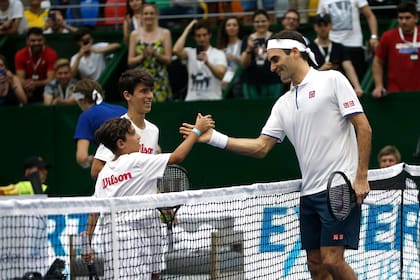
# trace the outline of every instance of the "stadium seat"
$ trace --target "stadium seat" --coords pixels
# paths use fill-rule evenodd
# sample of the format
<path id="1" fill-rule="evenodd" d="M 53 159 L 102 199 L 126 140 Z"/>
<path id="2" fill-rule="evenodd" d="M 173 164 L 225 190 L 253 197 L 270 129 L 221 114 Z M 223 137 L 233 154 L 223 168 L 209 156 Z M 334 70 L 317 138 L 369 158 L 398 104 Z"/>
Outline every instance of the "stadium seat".
<path id="1" fill-rule="evenodd" d="M 84 0 L 80 2 L 80 8 L 81 16 L 83 20 L 83 24 L 81 25 L 90 26 L 95 26 L 99 15 L 99 1 L 97 0 Z"/>

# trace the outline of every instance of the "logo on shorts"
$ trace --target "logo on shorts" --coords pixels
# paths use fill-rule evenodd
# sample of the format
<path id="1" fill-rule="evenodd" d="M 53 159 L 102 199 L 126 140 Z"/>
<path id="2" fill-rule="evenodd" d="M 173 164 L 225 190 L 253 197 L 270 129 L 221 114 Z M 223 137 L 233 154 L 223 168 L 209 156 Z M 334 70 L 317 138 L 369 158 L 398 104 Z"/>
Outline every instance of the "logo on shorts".
<path id="1" fill-rule="evenodd" d="M 344 234 L 340 234 L 337 233 L 333 234 L 332 239 L 336 241 L 340 240 L 344 240 Z"/>

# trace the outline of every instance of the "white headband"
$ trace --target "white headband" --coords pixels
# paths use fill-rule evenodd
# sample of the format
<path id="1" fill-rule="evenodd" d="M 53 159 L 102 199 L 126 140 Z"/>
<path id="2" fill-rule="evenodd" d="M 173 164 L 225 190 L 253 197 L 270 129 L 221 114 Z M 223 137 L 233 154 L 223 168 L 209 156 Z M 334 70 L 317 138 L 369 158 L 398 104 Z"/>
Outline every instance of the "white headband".
<path id="1" fill-rule="evenodd" d="M 95 89 L 94 89 L 92 93 L 92 99 L 97 105 L 103 102 L 103 98 L 101 94 Z M 84 94 L 83 94 L 79 92 L 74 92 L 76 93 L 72 93 L 77 102 L 85 97 Z"/>
<path id="2" fill-rule="evenodd" d="M 307 53 L 309 57 L 316 66 L 318 66 L 318 64 L 316 61 L 315 56 L 311 49 L 306 46 L 302 43 L 296 40 L 290 39 L 269 39 L 268 42 L 267 46 L 267 50 L 272 49 L 291 49 L 296 48 L 301 52 L 305 52 Z"/>

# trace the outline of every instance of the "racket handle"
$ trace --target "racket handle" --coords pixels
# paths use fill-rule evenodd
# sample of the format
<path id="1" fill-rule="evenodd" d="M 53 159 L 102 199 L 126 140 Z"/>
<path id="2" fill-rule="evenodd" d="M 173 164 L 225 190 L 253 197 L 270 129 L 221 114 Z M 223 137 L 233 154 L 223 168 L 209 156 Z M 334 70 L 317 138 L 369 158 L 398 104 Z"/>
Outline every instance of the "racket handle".
<path id="1" fill-rule="evenodd" d="M 89 280 L 97 280 L 98 278 L 96 269 L 95 264 L 94 262 L 90 262 L 87 266 L 88 268 L 89 276 Z"/>

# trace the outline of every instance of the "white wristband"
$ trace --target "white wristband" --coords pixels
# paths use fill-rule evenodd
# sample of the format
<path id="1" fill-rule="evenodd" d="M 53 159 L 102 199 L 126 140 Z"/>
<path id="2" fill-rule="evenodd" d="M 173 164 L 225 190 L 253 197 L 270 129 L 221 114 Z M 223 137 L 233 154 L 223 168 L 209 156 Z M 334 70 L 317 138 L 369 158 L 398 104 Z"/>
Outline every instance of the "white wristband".
<path id="1" fill-rule="evenodd" d="M 192 130 L 192 132 L 196 134 L 198 136 L 200 136 L 202 133 L 200 130 L 194 127 Z"/>
<path id="2" fill-rule="evenodd" d="M 228 136 L 217 131 L 213 129 L 213 132 L 209 142 L 208 143 L 208 144 L 218 148 L 223 149 L 226 147 L 228 140 Z"/>

